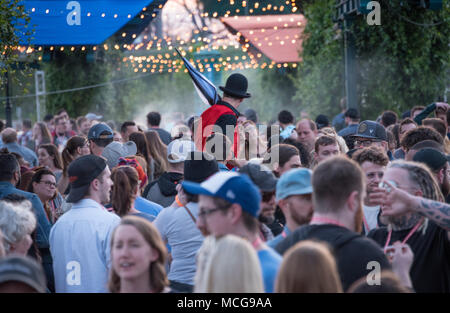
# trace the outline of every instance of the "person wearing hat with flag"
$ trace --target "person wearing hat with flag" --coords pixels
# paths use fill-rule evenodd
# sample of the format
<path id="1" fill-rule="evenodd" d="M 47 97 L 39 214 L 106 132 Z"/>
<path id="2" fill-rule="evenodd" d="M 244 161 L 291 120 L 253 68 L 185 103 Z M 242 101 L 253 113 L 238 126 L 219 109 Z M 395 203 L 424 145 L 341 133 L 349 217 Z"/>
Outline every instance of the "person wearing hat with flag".
<path id="1" fill-rule="evenodd" d="M 50 248 L 53 259 L 53 265 L 55 280 L 55 289 L 57 293 L 76 293 L 107 292 L 108 272 L 110 264 L 110 244 L 112 231 L 120 223 L 120 217 L 108 211 L 102 206 L 110 201 L 110 191 L 112 184 L 111 173 L 104 158 L 94 155 L 85 155 L 72 162 L 68 169 L 70 184 L 70 192 L 66 201 L 73 204 L 72 208 L 58 219 L 51 229 L 50 236 Z"/>
<path id="2" fill-rule="evenodd" d="M 257 252 L 261 267 L 266 292 L 273 292 L 274 285 L 276 276 L 282 260 L 280 255 L 262 241 L 259 235 L 259 227 L 258 217 L 260 210 L 261 195 L 258 189 L 247 175 L 234 172 L 219 172 L 200 184 L 197 183 L 184 181 L 182 184 L 183 189 L 190 194 L 199 195 L 199 211 L 197 221 L 197 227 L 201 228 L 206 228 L 209 233 L 217 237 L 229 234 L 240 236 L 248 240 Z"/>
<path id="3" fill-rule="evenodd" d="M 197 149 L 203 151 L 207 139 L 213 132 L 220 132 L 228 137 L 233 143 L 233 148 L 234 156 L 237 157 L 239 149 L 239 142 L 237 126 L 237 119 L 241 114 L 237 111 L 238 108 L 245 98 L 252 97 L 248 92 L 247 94 L 248 83 L 247 79 L 244 75 L 237 73 L 233 74 L 227 79 L 225 87 L 221 86 L 219 88 L 224 92 L 223 99 L 219 101 L 203 112 L 200 118 L 196 123 L 195 140 Z M 227 132 L 227 128 L 234 131 L 233 133 Z"/>

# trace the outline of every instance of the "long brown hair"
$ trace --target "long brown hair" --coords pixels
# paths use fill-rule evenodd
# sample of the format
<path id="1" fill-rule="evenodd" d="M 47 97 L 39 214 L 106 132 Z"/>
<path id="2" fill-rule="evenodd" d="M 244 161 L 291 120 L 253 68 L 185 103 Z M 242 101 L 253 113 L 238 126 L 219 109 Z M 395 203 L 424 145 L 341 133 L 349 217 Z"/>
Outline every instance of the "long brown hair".
<path id="1" fill-rule="evenodd" d="M 62 150 L 63 171 L 65 173 L 67 173 L 68 166 L 69 166 L 71 162 L 75 159 L 75 154 L 77 150 L 77 149 L 82 147 L 87 143 L 87 139 L 85 137 L 81 136 L 73 136 L 68 140 L 66 145 L 63 151 Z"/>
<path id="2" fill-rule="evenodd" d="M 326 243 L 305 240 L 296 244 L 287 251 L 283 259 L 276 281 L 275 292 L 282 293 L 340 293 L 343 291 L 337 268 L 336 262 Z"/>
<path id="3" fill-rule="evenodd" d="M 137 231 L 141 234 L 149 245 L 158 252 L 158 258 L 150 264 L 149 272 L 151 288 L 156 292 L 162 292 L 167 285 L 170 285 L 166 275 L 165 267 L 165 263 L 167 256 L 167 250 L 165 244 L 164 244 L 158 231 L 154 225 L 148 221 L 142 218 L 133 216 L 127 216 L 122 218 L 120 224 L 116 227 L 111 236 L 111 260 L 113 251 L 115 236 L 117 229 L 122 225 L 129 225 L 135 227 Z M 113 293 L 120 292 L 120 278 L 112 266 L 110 273 L 110 277 L 108 285 L 109 291 Z"/>
<path id="4" fill-rule="evenodd" d="M 54 144 L 48 143 L 50 144 L 41 144 L 38 149 L 38 150 L 41 149 L 41 148 L 46 150 L 50 157 L 53 157 L 54 162 L 53 160 L 54 166 L 58 169 L 63 169 L 63 164 L 60 153 L 59 152 L 57 148 Z"/>
<path id="5" fill-rule="evenodd" d="M 129 166 L 121 166 L 113 169 L 111 176 L 111 178 L 114 183 L 112 190 L 111 202 L 114 210 L 120 217 L 127 215 L 131 209 L 132 203 L 135 197 L 136 192 L 139 187 L 139 179 L 137 171 L 133 167 Z"/>
<path id="6" fill-rule="evenodd" d="M 159 174 L 160 175 L 168 170 L 167 151 L 167 147 L 161 140 L 158 133 L 151 130 L 144 133 L 147 139 L 148 145 L 150 150 L 149 150 L 152 156 L 156 162 L 155 167 L 155 180 Z"/>
<path id="7" fill-rule="evenodd" d="M 42 138 L 42 142 L 40 143 L 45 144 L 52 143 L 52 137 L 50 132 L 46 124 L 42 122 L 36 122 L 40 129 Z"/>
<path id="8" fill-rule="evenodd" d="M 152 156 L 150 153 L 150 151 L 147 140 L 145 136 L 142 132 L 134 132 L 129 135 L 129 140 L 134 142 L 136 144 L 137 150 L 137 155 L 142 155 L 145 159 L 147 163 L 147 172 L 150 177 L 151 173 L 151 164 Z"/>

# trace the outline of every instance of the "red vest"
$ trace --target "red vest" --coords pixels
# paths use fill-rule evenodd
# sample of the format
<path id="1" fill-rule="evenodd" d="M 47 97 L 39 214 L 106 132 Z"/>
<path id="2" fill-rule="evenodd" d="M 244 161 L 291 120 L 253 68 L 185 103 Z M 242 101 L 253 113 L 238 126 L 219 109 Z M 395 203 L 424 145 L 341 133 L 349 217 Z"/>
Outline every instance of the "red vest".
<path id="1" fill-rule="evenodd" d="M 226 105 L 222 104 L 218 103 L 220 104 L 216 104 L 204 111 L 200 117 L 198 126 L 197 127 L 195 135 L 195 141 L 197 149 L 203 151 L 205 146 L 206 140 L 213 132 L 213 127 L 220 116 L 225 115 L 235 115 L 237 120 L 238 116 L 236 111 Z M 234 128 L 234 140 L 233 151 L 236 158 L 238 153 L 239 141 L 238 130 L 236 125 L 232 125 Z"/>

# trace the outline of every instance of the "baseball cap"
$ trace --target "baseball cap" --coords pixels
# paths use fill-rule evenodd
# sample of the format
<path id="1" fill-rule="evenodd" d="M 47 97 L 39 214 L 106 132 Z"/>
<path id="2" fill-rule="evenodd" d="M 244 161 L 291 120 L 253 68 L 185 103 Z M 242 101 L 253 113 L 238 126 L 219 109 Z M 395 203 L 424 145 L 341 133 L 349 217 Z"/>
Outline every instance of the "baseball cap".
<path id="1" fill-rule="evenodd" d="M 277 183 L 277 179 L 272 172 L 267 166 L 260 164 L 253 163 L 249 163 L 239 169 L 239 173 L 248 175 L 254 184 L 262 191 L 275 191 Z"/>
<path id="2" fill-rule="evenodd" d="M 311 180 L 312 172 L 311 170 L 304 168 L 299 168 L 290 170 L 282 175 L 278 181 L 276 188 L 276 201 L 286 198 L 290 196 L 295 195 L 311 194 L 313 191 Z"/>
<path id="3" fill-rule="evenodd" d="M 441 152 L 437 150 L 429 148 L 425 148 L 425 149 L 420 150 L 414 155 L 413 160 L 414 161 L 418 162 L 423 163 L 428 166 L 431 170 L 435 172 L 440 170 L 447 162 L 447 157 Z"/>
<path id="4" fill-rule="evenodd" d="M 32 259 L 28 257 L 23 256 L 13 255 L 0 259 L 0 284 L 11 281 L 20 282 L 25 284 L 31 287 L 37 291 L 37 292 L 44 293 L 46 292 L 46 278 L 42 266 Z"/>
<path id="5" fill-rule="evenodd" d="M 85 119 L 86 118 L 90 120 L 99 120 L 103 118 L 104 117 L 100 115 L 96 115 L 95 113 L 89 113 L 85 115 Z"/>
<path id="6" fill-rule="evenodd" d="M 88 135 L 88 139 L 109 139 L 114 137 L 112 129 L 106 124 L 104 123 L 97 123 L 89 129 Z M 110 133 L 108 134 L 101 134 L 106 131 Z"/>
<path id="7" fill-rule="evenodd" d="M 243 210 L 252 216 L 256 218 L 258 217 L 260 209 L 261 196 L 259 191 L 247 175 L 242 175 L 235 172 L 219 172 L 200 184 L 186 181 L 182 182 L 182 187 L 189 193 L 193 194 L 206 195 L 223 199 L 231 203 L 235 203 L 240 204 Z"/>
<path id="8" fill-rule="evenodd" d="M 79 157 L 70 164 L 68 169 L 68 173 L 70 184 L 70 192 L 68 196 L 66 202 L 73 203 L 77 202 L 83 198 L 88 190 L 91 182 L 101 174 L 107 165 L 106 161 L 104 158 L 94 155 L 87 155 Z"/>
<path id="9" fill-rule="evenodd" d="M 387 134 L 385 128 L 380 124 L 374 121 L 367 120 L 362 122 L 361 122 L 358 127 L 357 133 L 351 136 L 351 137 L 356 138 L 354 137 L 373 139 L 385 141 L 387 141 Z"/>
<path id="10" fill-rule="evenodd" d="M 186 160 L 190 152 L 195 151 L 195 145 L 193 141 L 191 141 L 183 139 L 176 139 L 178 140 L 174 140 L 168 145 L 167 150 L 167 158 L 169 163 L 178 163 L 182 162 Z"/>
<path id="11" fill-rule="evenodd" d="M 184 163 L 184 180 L 198 183 L 202 182 L 219 171 L 218 164 L 215 158 L 205 152 L 196 151 L 192 151 Z"/>
<path id="12" fill-rule="evenodd" d="M 104 148 L 102 155 L 106 160 L 108 166 L 111 169 L 118 165 L 119 158 L 123 157 L 132 156 L 137 153 L 137 149 L 136 145 L 133 141 L 129 141 L 123 144 L 117 141 L 113 141 Z"/>

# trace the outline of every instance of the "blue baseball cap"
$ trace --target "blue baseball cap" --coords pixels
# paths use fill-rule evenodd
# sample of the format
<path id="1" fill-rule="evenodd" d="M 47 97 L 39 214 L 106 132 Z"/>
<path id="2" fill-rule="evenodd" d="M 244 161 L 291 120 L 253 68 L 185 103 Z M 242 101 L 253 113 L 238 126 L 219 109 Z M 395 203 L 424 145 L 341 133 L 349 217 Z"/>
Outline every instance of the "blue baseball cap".
<path id="1" fill-rule="evenodd" d="M 88 139 L 110 139 L 114 137 L 112 129 L 106 124 L 104 123 L 99 123 L 92 126 L 89 130 L 88 135 Z M 101 134 L 105 132 L 109 132 L 106 134 Z"/>
<path id="2" fill-rule="evenodd" d="M 290 196 L 295 195 L 311 194 L 313 191 L 311 180 L 312 172 L 311 170 L 304 168 L 298 168 L 290 170 L 282 175 L 279 179 L 277 183 L 276 190 L 276 201 L 284 199 Z"/>
<path id="3" fill-rule="evenodd" d="M 258 189 L 247 175 L 242 175 L 235 172 L 218 172 L 200 184 L 192 182 L 184 181 L 182 186 L 188 193 L 202 195 L 206 195 L 223 199 L 231 203 L 236 203 L 240 205 L 244 211 L 256 218 L 258 217 L 260 209 L 261 196 Z"/>

